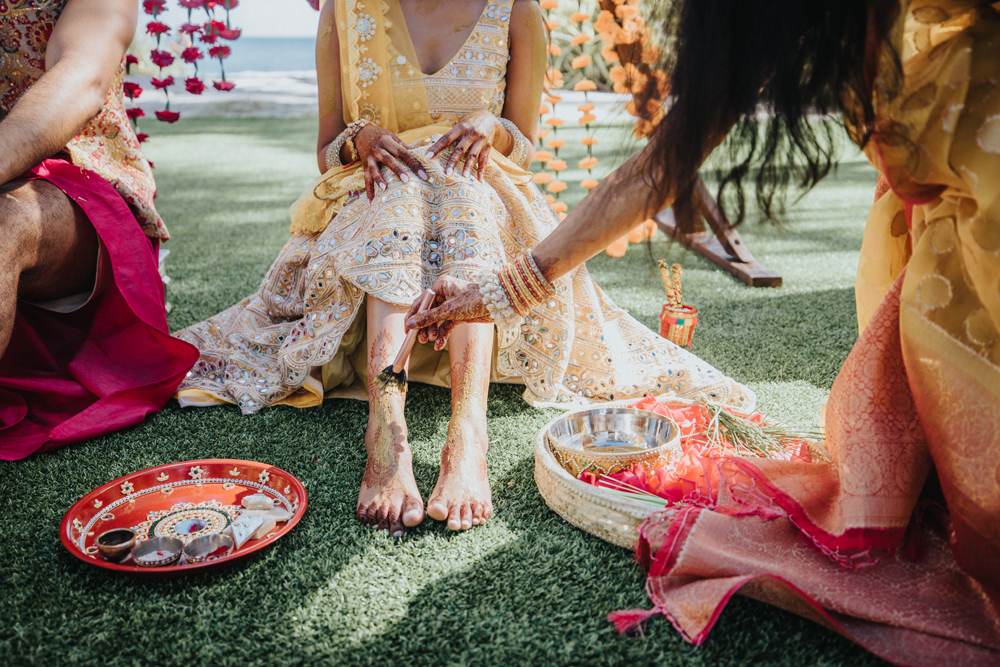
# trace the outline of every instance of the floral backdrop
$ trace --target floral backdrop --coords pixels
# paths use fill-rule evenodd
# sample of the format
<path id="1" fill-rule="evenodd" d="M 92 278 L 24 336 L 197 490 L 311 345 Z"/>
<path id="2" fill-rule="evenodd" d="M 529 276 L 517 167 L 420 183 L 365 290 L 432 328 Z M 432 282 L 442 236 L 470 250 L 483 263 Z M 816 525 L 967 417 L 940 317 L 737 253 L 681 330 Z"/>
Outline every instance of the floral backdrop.
<path id="1" fill-rule="evenodd" d="M 239 5 L 239 0 L 176 0 L 177 4 L 186 10 L 188 21 L 175 28 L 159 20 L 167 5 L 167 0 L 142 0 L 142 10 L 152 18 L 146 22 L 145 32 L 155 40 L 155 46 L 142 56 L 159 71 L 149 82 L 155 90 L 163 91 L 163 108 L 154 111 L 155 118 L 160 122 L 175 123 L 180 117 L 180 113 L 170 109 L 170 91 L 181 84 L 172 74 L 166 74 L 164 70 L 173 66 L 178 59 L 184 63 L 193 65 L 193 76 L 184 77 L 183 85 L 187 93 L 199 95 L 207 88 L 199 67 L 199 60 L 218 60 L 219 78 L 212 77 L 212 86 L 219 91 L 231 91 L 235 84 L 226 80 L 224 61 L 231 55 L 231 47 L 225 42 L 233 42 L 241 36 L 241 30 L 232 27 L 230 12 Z M 144 92 L 139 84 L 128 80 L 125 84 L 125 94 L 130 98 L 130 107 L 127 112 L 137 132 L 140 142 L 146 141 L 148 136 L 139 130 L 139 119 L 145 117 L 147 113 L 135 103 Z M 130 52 L 126 57 L 126 67 L 129 74 L 139 62 L 139 57 Z M 169 48 L 166 43 L 175 34 L 179 40 Z"/>

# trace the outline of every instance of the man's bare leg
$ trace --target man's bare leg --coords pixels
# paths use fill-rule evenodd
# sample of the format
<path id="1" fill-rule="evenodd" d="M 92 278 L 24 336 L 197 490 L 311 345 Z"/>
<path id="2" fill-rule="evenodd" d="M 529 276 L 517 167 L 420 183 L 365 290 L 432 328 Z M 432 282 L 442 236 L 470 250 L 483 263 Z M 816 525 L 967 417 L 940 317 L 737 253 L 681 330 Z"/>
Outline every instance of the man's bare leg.
<path id="1" fill-rule="evenodd" d="M 36 301 L 58 298 L 86 291 L 94 286 L 97 259 L 98 241 L 96 232 L 84 213 L 59 189 L 45 180 L 11 182 L 0 186 L 0 357 L 9 343 L 16 312 L 18 297 Z"/>
<path id="2" fill-rule="evenodd" d="M 387 530 L 394 536 L 403 535 L 404 527 L 414 527 L 424 519 L 423 502 L 412 473 L 412 454 L 407 441 L 407 430 L 404 416 L 405 388 L 384 388 L 375 380 L 380 372 L 392 363 L 405 336 L 404 323 L 406 308 L 391 305 L 369 296 L 367 300 L 369 401 L 369 420 L 365 442 L 368 458 L 358 500 L 357 516 L 363 524 Z"/>
<path id="3" fill-rule="evenodd" d="M 446 522 L 451 530 L 467 529 L 490 519 L 493 508 L 486 466 L 488 443 L 486 424 L 487 399 L 492 358 L 493 323 L 485 324 L 462 324 L 456 327 L 449 340 L 450 349 L 452 398 L 453 411 L 446 442 L 443 450 L 440 476 L 428 503 L 427 514 L 434 519 Z"/>

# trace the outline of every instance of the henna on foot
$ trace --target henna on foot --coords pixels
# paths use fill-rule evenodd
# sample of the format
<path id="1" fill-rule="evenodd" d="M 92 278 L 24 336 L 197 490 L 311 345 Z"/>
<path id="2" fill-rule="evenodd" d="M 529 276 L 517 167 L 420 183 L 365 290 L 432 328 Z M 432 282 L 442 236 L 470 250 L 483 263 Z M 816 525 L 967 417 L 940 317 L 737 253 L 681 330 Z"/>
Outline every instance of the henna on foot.
<path id="1" fill-rule="evenodd" d="M 442 451 L 441 472 L 427 507 L 427 515 L 436 520 L 446 521 L 450 530 L 465 530 L 485 522 L 491 517 L 493 509 L 491 491 L 487 474 L 486 457 L 488 438 L 486 431 L 486 397 L 488 390 L 488 378 L 483 369 L 489 368 L 492 330 L 488 327 L 490 336 L 477 336 L 475 328 L 483 325 L 467 325 L 462 337 L 467 339 L 465 361 L 453 364 L 452 373 L 453 414 L 449 427 L 448 438 Z M 480 344 L 481 339 L 490 342 L 485 348 Z"/>
<path id="2" fill-rule="evenodd" d="M 406 390 L 398 387 L 384 388 L 372 381 L 379 369 L 386 364 L 394 347 L 392 337 L 386 329 L 374 334 L 369 357 L 369 421 L 365 441 L 368 457 L 357 505 L 357 518 L 365 525 L 379 528 L 397 537 L 403 535 L 405 528 L 417 526 L 424 518 L 423 502 L 413 476 L 412 467 L 412 454 L 407 441 L 407 431 L 403 413 Z M 385 309 L 382 304 L 373 299 L 369 306 L 369 321 L 380 321 L 378 309 Z"/>
<path id="3" fill-rule="evenodd" d="M 491 492 L 487 472 L 485 452 L 488 445 L 485 432 L 474 433 L 472 423 L 455 430 L 465 431 L 460 435 L 450 436 L 442 452 L 441 474 L 428 502 L 427 515 L 438 521 L 446 521 L 450 530 L 465 530 L 485 522 L 491 517 L 493 509 Z"/>
<path id="4" fill-rule="evenodd" d="M 412 473 L 412 455 L 406 439 L 405 427 L 390 422 L 388 412 L 377 407 L 369 426 L 366 442 L 368 458 L 358 500 L 357 515 L 362 524 L 372 527 L 377 527 L 397 537 L 403 535 L 405 528 L 417 526 L 424 519 L 423 502 Z"/>

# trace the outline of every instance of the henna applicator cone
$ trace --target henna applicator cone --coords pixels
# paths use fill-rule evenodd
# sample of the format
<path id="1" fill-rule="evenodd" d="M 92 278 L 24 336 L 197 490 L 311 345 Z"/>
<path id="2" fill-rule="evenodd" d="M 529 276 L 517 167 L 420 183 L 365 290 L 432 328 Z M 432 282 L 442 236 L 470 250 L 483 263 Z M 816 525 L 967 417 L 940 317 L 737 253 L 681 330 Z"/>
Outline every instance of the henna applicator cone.
<path id="1" fill-rule="evenodd" d="M 393 364 L 387 367 L 377 376 L 376 381 L 384 390 L 391 388 L 405 388 L 407 382 L 405 366 L 417 338 L 418 330 L 412 329 L 407 334 Z M 423 293 L 419 307 L 418 312 L 423 312 L 431 305 L 436 295 L 433 290 L 428 289 Z"/>

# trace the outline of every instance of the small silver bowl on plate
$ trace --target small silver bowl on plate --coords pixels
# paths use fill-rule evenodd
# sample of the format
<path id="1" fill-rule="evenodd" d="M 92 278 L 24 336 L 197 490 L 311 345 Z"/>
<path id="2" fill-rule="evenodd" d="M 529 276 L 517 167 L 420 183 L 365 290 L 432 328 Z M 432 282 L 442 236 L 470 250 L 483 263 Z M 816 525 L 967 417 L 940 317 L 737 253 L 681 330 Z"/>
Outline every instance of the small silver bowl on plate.
<path id="1" fill-rule="evenodd" d="M 142 567 L 158 567 L 172 564 L 180 558 L 184 544 L 180 539 L 171 537 L 155 537 L 137 544 L 132 551 L 132 557 L 136 565 Z"/>
<path id="2" fill-rule="evenodd" d="M 127 556 L 134 546 L 136 539 L 136 535 L 135 531 L 129 528 L 116 528 L 104 532 L 97 536 L 95 540 L 95 544 L 97 548 L 107 561 L 116 562 L 123 560 Z"/>
<path id="3" fill-rule="evenodd" d="M 211 561 L 227 556 L 232 553 L 235 544 L 232 537 L 220 533 L 216 533 L 198 537 L 187 543 L 183 548 L 184 554 L 188 563 L 199 563 Z"/>
<path id="4" fill-rule="evenodd" d="M 551 424 L 546 434 L 550 448 L 558 461 L 576 479 L 585 469 L 604 475 L 617 473 L 638 463 L 648 470 L 676 461 L 681 455 L 679 426 L 671 419 L 650 411 L 628 408 L 595 408 L 566 415 Z"/>

